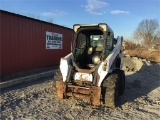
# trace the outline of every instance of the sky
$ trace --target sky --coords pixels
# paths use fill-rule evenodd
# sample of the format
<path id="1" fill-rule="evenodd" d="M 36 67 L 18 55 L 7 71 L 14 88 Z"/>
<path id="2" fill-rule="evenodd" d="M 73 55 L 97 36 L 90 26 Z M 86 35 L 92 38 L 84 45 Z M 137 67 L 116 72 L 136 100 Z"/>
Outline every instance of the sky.
<path id="1" fill-rule="evenodd" d="M 115 38 L 118 36 L 122 36 L 126 39 L 128 39 L 132 38 L 133 33 L 136 29 L 141 21 L 145 19 L 157 19 L 160 23 L 160 0 L 0 0 L 0 9 L 3 10 L 22 15 L 38 19 L 45 21 L 52 22 L 59 25 L 66 26 L 72 29 L 74 24 L 88 24 L 107 23 L 114 32 L 115 36 Z"/>

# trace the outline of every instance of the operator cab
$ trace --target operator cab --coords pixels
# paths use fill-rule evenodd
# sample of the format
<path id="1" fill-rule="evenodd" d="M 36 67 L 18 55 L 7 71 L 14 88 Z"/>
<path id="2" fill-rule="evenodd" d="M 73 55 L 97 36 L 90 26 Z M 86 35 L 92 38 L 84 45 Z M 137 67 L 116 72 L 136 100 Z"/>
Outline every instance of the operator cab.
<path id="1" fill-rule="evenodd" d="M 109 50 L 110 52 L 113 48 L 113 39 L 114 39 L 112 30 L 105 24 L 100 24 L 96 25 L 92 25 L 90 26 L 82 25 L 75 25 L 74 27 L 75 35 L 73 49 L 73 55 L 75 63 L 79 68 L 84 69 L 91 69 L 98 65 L 109 55 Z"/>

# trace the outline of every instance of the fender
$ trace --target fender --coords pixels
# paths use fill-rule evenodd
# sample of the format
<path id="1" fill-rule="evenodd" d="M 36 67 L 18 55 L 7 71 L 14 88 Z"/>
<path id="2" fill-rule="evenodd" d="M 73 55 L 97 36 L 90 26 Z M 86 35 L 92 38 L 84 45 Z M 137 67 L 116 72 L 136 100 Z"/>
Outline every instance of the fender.
<path id="1" fill-rule="evenodd" d="M 71 53 L 66 56 L 62 58 L 61 57 L 60 64 L 60 70 L 62 74 L 63 80 L 64 83 L 66 81 L 69 70 L 71 61 L 71 57 L 72 53 Z"/>

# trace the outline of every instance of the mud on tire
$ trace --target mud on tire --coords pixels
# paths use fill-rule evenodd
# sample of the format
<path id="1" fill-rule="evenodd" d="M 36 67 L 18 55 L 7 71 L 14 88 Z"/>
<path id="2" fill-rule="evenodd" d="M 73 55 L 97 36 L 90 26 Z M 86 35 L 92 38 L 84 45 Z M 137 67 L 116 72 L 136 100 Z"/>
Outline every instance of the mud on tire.
<path id="1" fill-rule="evenodd" d="M 103 102 L 106 107 L 114 108 L 117 107 L 118 104 L 117 103 L 118 98 L 119 94 L 118 91 L 119 93 L 119 81 L 120 79 L 118 74 L 116 73 L 112 73 L 110 74 L 109 74 L 103 82 L 102 85 L 102 98 Z"/>
<path id="2" fill-rule="evenodd" d="M 55 74 L 54 76 L 53 83 L 53 91 L 55 95 L 57 94 L 56 83 L 56 81 L 62 81 L 63 80 L 62 75 L 60 69 L 58 69 Z"/>

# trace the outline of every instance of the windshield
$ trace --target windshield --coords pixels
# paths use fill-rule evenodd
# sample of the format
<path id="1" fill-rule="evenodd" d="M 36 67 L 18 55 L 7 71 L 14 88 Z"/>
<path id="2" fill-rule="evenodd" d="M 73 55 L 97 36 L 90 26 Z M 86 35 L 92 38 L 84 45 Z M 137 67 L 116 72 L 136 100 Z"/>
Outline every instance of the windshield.
<path id="1" fill-rule="evenodd" d="M 94 47 L 102 47 L 103 46 L 104 38 L 102 35 L 93 35 L 89 36 L 91 37 L 91 46 Z"/>
<path id="2" fill-rule="evenodd" d="M 104 42 L 104 38 L 103 35 L 89 35 L 81 33 L 79 33 L 77 37 L 76 44 L 76 48 L 80 48 L 91 47 L 102 47 Z"/>

